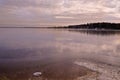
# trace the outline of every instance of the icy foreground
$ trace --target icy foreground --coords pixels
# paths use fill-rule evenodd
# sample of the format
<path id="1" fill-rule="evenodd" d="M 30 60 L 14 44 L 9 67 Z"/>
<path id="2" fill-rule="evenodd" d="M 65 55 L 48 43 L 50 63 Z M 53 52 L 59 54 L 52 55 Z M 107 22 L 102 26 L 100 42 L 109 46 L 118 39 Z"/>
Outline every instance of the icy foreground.
<path id="1" fill-rule="evenodd" d="M 76 61 L 73 63 L 81 66 L 83 66 L 92 70 L 96 72 L 97 73 L 94 73 L 91 75 L 88 74 L 88 75 L 78 78 L 77 80 L 120 80 L 120 67 L 117 67 L 105 64 L 93 62 L 87 61 Z"/>

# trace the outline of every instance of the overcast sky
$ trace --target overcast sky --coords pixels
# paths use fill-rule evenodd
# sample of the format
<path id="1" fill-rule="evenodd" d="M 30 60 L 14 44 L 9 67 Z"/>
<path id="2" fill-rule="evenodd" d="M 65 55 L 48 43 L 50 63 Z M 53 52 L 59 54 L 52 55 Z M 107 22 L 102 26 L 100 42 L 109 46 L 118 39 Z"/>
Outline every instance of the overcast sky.
<path id="1" fill-rule="evenodd" d="M 120 0 L 0 0 L 0 26 L 45 26 L 60 25 L 77 24 L 94 22 L 120 22 Z"/>

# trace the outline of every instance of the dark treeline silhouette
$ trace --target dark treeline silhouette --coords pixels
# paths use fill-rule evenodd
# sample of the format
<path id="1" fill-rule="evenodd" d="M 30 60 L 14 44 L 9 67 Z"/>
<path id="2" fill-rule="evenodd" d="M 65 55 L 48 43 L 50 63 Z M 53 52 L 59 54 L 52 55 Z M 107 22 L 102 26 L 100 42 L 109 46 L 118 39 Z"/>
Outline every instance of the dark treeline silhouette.
<path id="1" fill-rule="evenodd" d="M 111 23 L 104 22 L 100 23 L 90 23 L 78 25 L 72 25 L 61 27 L 53 27 L 56 28 L 66 28 L 79 29 L 116 29 L 116 30 L 120 29 L 120 23 Z"/>

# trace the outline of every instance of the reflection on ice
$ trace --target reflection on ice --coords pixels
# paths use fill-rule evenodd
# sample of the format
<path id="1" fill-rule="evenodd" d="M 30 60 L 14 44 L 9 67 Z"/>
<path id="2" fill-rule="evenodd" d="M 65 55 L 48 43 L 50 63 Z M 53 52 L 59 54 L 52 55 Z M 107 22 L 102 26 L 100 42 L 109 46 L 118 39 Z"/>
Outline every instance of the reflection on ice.
<path id="1" fill-rule="evenodd" d="M 92 30 L 88 29 L 90 30 L 84 29 L 68 29 L 68 31 L 77 32 L 86 34 L 91 35 L 100 35 L 98 36 L 102 35 L 100 36 L 105 36 L 108 35 L 106 36 L 110 35 L 108 36 L 113 35 L 120 35 L 120 30 L 98 30 L 90 29 Z"/>

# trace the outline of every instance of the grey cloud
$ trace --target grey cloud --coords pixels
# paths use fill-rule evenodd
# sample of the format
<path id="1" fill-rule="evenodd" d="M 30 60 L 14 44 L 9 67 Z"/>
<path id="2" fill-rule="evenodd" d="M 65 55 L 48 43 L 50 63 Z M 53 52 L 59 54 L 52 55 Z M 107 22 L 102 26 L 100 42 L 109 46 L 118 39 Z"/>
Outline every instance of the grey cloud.
<path id="1" fill-rule="evenodd" d="M 5 1 L 2 0 L 1 1 L 3 5 L 4 6 L 8 6 L 21 7 L 30 7 L 28 6 L 39 7 L 49 8 L 52 7 L 57 7 L 56 3 L 62 2 L 59 0 L 3 0 Z"/>
<path id="2" fill-rule="evenodd" d="M 24 23 L 41 24 L 65 24 L 80 23 L 84 22 L 107 21 L 113 21 L 113 19 L 117 21 L 119 21 L 120 17 L 120 5 L 119 7 L 120 1 L 118 0 L 82 0 L 0 0 L 0 24 L 4 23 L 5 24 L 10 23 L 10 21 L 13 25 L 14 23 L 16 24 L 20 22 Z"/>
<path id="3" fill-rule="evenodd" d="M 111 0 L 113 1 L 107 0 L 103 0 L 105 1 L 102 1 L 103 6 L 111 8 L 114 8 L 118 6 L 117 4 L 120 2 L 119 0 Z"/>

